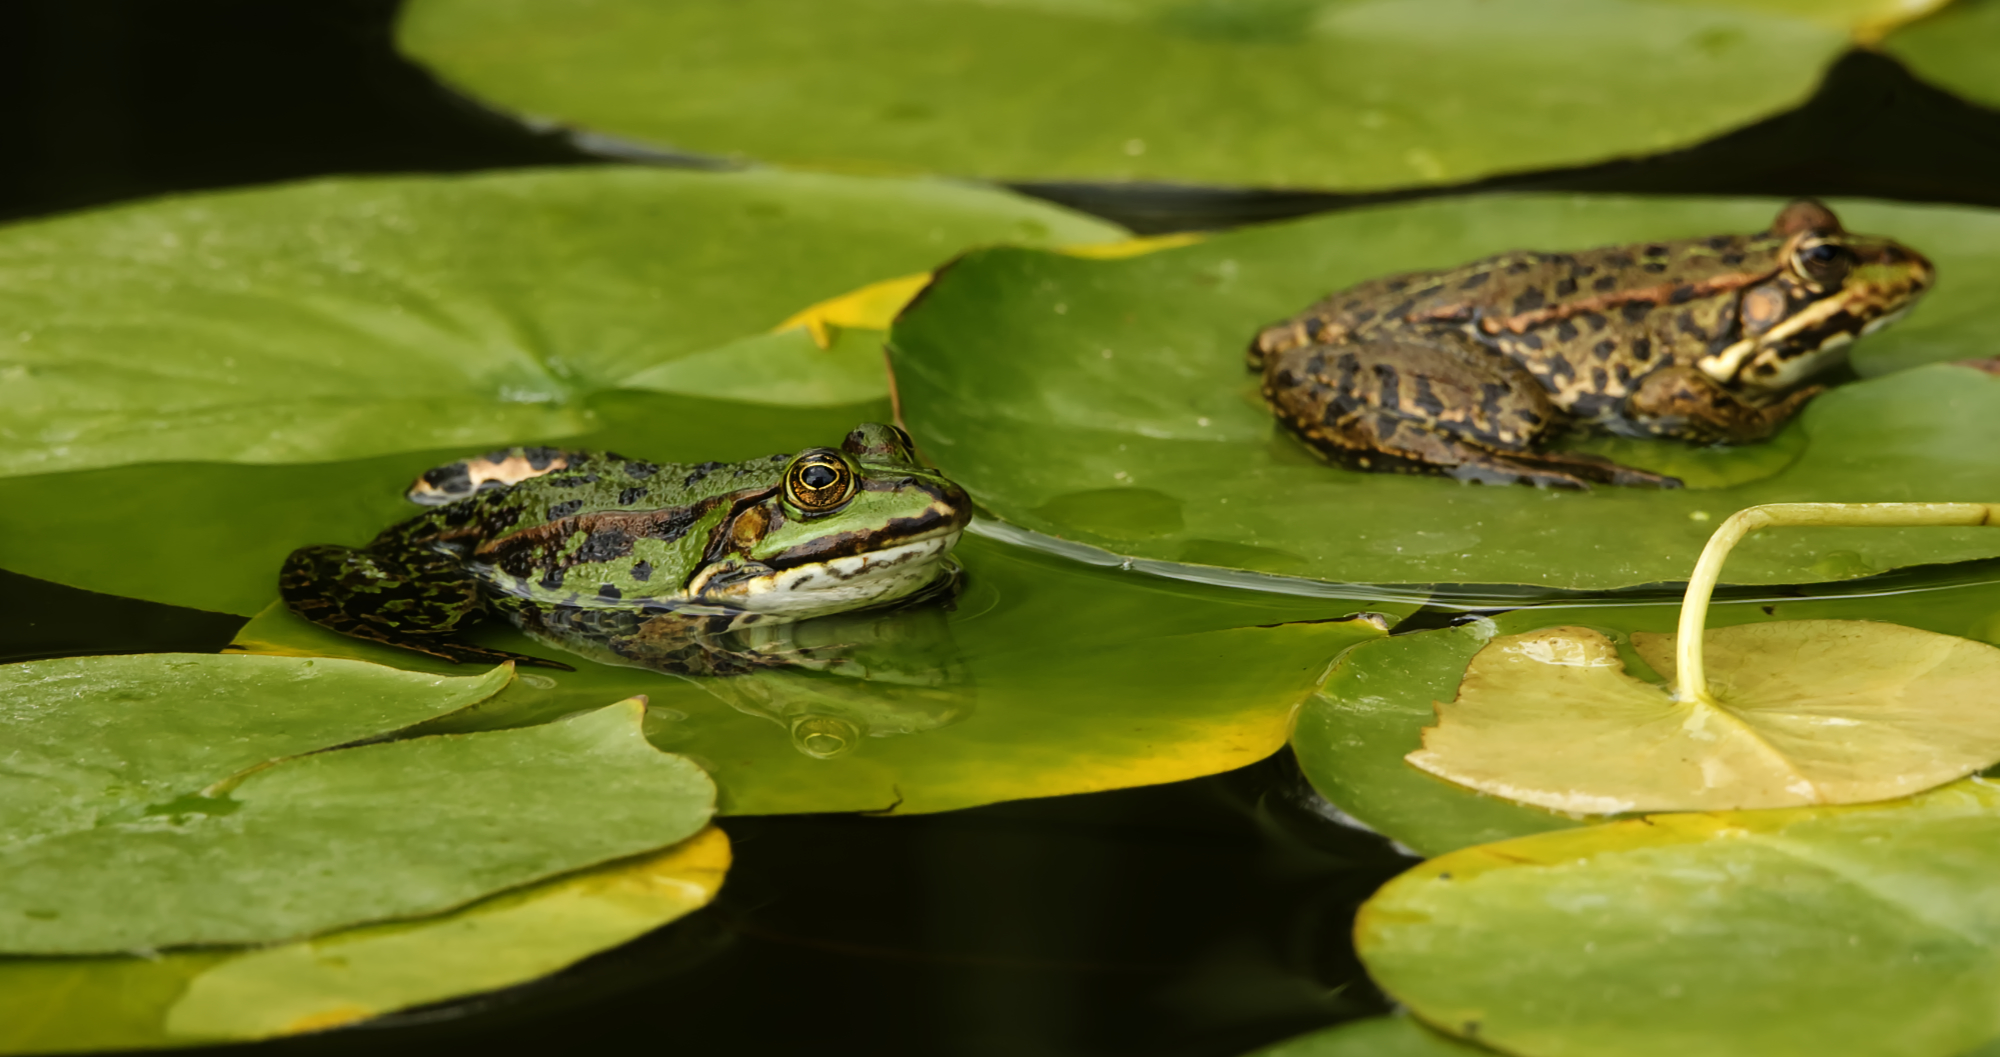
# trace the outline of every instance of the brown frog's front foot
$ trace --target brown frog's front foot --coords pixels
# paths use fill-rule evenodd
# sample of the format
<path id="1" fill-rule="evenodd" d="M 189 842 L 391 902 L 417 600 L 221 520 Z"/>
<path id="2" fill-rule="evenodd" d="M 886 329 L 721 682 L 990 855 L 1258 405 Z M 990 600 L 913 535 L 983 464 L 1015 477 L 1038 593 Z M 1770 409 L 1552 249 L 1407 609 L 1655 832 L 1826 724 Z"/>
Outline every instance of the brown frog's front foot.
<path id="1" fill-rule="evenodd" d="M 1795 391 L 1774 402 L 1761 406 L 1744 401 L 1693 368 L 1678 367 L 1659 370 L 1646 377 L 1626 402 L 1627 420 L 1640 426 L 1648 434 L 1709 443 L 1751 443 L 1768 439 L 1826 387 L 1814 384 Z"/>
<path id="2" fill-rule="evenodd" d="M 1264 395 L 1283 423 L 1328 460 L 1351 469 L 1439 474 L 1467 481 L 1587 489 L 1594 483 L 1676 489 L 1681 481 L 1588 454 L 1536 451 L 1536 445 L 1561 428 L 1561 419 L 1542 387 L 1523 368 L 1443 335 L 1440 340 L 1390 340 L 1338 345 L 1309 345 L 1267 350 Z"/>

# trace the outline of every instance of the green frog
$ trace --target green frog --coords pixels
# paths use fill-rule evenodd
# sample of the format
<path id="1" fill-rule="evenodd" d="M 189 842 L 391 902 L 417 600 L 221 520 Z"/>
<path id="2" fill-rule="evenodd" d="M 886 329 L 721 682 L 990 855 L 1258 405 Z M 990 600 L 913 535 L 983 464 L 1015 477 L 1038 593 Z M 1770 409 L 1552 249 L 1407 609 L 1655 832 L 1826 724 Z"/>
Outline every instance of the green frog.
<path id="1" fill-rule="evenodd" d="M 908 436 L 896 427 L 870 423 L 854 429 L 840 445 L 736 463 L 659 464 L 610 453 L 518 447 L 428 470 L 409 490 L 408 498 L 435 509 L 386 529 L 365 547 L 311 546 L 292 552 L 280 574 L 280 594 L 293 613 L 331 630 L 457 662 L 512 660 L 523 665 L 568 668 L 560 663 L 464 643 L 456 635 L 484 614 L 497 612 L 530 627 L 556 612 L 626 612 L 645 619 L 651 635 L 712 636 L 749 625 L 800 620 L 907 599 L 956 574 L 948 555 L 971 517 L 971 504 L 961 487 L 919 463 Z"/>
<path id="2" fill-rule="evenodd" d="M 1900 318 L 1934 282 L 1934 268 L 1922 255 L 1889 239 L 1847 233 L 1831 210 L 1814 200 L 1788 204 L 1766 232 L 1600 248 L 1570 253 L 1511 251 L 1454 268 L 1378 278 L 1339 292 L 1258 334 L 1247 352 L 1250 368 L 1262 372 L 1262 395 L 1280 421 L 1331 462 L 1364 470 L 1439 473 L 1463 480 L 1584 488 L 1594 483 L 1677 488 L 1679 480 L 1583 454 L 1543 450 L 1546 442 L 1570 428 L 1707 443 L 1750 443 L 1767 438 L 1821 390 L 1811 379 L 1845 360 L 1849 343 Z"/>

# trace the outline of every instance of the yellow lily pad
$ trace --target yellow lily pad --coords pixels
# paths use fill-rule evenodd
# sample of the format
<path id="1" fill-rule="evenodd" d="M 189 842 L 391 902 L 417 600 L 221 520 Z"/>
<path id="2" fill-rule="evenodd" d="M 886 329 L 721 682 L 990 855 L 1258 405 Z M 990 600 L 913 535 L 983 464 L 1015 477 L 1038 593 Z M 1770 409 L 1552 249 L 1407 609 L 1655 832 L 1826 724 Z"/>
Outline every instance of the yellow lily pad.
<path id="1" fill-rule="evenodd" d="M 451 913 L 412 921 L 370 925 L 272 947 L 187 949 L 153 957 L 0 958 L 0 1054 L 70 1052 L 169 1046 L 252 1039 L 320 1030 L 420 1004 L 515 984 L 556 970 L 684 916 L 712 901 L 731 862 L 730 843 L 721 830 L 712 826 L 669 848 L 499 894 Z"/>
<path id="2" fill-rule="evenodd" d="M 1970 774 L 2000 759 L 2000 648 L 1957 637 L 1872 621 L 1799 620 L 1712 630 L 1705 639 L 1713 701 L 1676 700 L 1667 687 L 1634 678 L 1611 638 L 1585 627 L 1559 627 L 1497 638 L 1473 657 L 1455 700 L 1437 705 L 1438 723 L 1424 732 L 1423 748 L 1405 757 L 1418 768 L 1480 791 L 1560 811 L 1589 814 L 1668 810 L 1716 810 L 1867 802 L 1909 795 Z M 1639 634 L 1633 640 L 1640 657 L 1662 676 L 1672 676 L 1673 636 Z"/>
<path id="3" fill-rule="evenodd" d="M 165 1018 L 171 1034 L 218 1038 L 249 1039 L 336 1026 L 414 1005 L 515 984 L 559 969 L 588 955 L 629 940 L 707 904 L 719 889 L 731 858 L 728 838 L 712 825 L 680 844 L 623 862 L 534 885 L 438 918 L 365 927 L 303 942 L 245 952 L 196 976 Z"/>

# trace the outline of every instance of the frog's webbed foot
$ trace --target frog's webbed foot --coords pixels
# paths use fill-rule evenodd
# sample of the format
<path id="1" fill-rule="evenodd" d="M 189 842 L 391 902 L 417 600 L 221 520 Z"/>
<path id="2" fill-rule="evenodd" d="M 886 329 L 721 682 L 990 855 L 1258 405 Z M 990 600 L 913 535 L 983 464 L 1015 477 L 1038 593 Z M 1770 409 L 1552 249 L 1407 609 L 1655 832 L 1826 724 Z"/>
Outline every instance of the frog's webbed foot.
<path id="1" fill-rule="evenodd" d="M 513 661 L 519 665 L 571 669 L 557 662 L 459 642 L 450 638 L 465 624 L 486 611 L 476 583 L 452 556 L 427 552 L 384 554 L 344 547 L 323 545 L 297 549 L 287 559 L 280 573 L 280 595 L 294 614 L 337 633 L 429 655 L 456 663 Z"/>
<path id="2" fill-rule="evenodd" d="M 1333 436 L 1299 433 L 1329 461 L 1348 468 L 1380 472 L 1427 473 L 1487 484 L 1525 484 L 1587 491 L 1594 484 L 1660 488 L 1681 488 L 1681 480 L 1626 466 L 1599 457 L 1577 453 L 1490 450 L 1382 415 L 1356 416 L 1338 433 L 1339 441 L 1363 441 L 1352 445 L 1335 441 Z"/>
<path id="3" fill-rule="evenodd" d="M 1476 480 L 1485 483 L 1524 483 L 1544 487 L 1556 487 L 1586 490 L 1593 484 L 1670 489 L 1683 487 L 1680 479 L 1620 464 L 1604 458 L 1578 453 L 1535 452 L 1499 453 L 1472 451 L 1456 466 L 1443 472 L 1459 480 Z"/>
<path id="4" fill-rule="evenodd" d="M 1751 443 L 1769 438 L 1816 396 L 1825 391 L 1825 386 L 1814 385 L 1799 389 L 1768 405 L 1749 404 L 1693 368 L 1676 367 L 1659 370 L 1647 375 L 1626 402 L 1627 416 L 1655 435 L 1710 442 Z"/>

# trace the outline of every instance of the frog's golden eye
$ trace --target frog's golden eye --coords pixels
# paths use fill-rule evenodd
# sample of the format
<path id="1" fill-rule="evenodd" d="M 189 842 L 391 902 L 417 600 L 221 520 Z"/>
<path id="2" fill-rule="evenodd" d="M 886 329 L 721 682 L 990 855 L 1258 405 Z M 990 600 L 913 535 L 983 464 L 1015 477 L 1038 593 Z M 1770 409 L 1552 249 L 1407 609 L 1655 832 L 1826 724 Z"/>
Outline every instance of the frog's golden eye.
<path id="1" fill-rule="evenodd" d="M 830 512 L 846 503 L 854 494 L 856 483 L 852 468 L 838 453 L 821 450 L 802 454 L 788 467 L 785 478 L 786 495 L 790 502 L 804 512 L 811 514 Z"/>
<path id="2" fill-rule="evenodd" d="M 1840 244 L 1826 241 L 1805 240 L 1801 242 L 1792 255 L 1793 270 L 1814 286 L 1823 290 L 1837 285 L 1843 281 L 1855 261 L 1852 251 Z"/>

